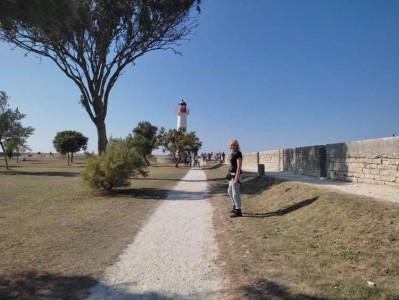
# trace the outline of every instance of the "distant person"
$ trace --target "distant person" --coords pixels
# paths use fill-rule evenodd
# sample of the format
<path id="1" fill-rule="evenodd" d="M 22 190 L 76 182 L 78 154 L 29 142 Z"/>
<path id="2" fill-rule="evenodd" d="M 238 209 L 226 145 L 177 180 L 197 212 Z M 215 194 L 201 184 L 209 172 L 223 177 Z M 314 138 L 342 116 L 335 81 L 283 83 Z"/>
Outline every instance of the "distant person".
<path id="1" fill-rule="evenodd" d="M 240 186 L 242 179 L 242 155 L 238 141 L 235 139 L 231 139 L 228 144 L 231 151 L 230 160 L 230 166 L 228 175 L 229 182 L 228 189 L 228 193 L 233 203 L 233 208 L 230 217 L 234 218 L 235 217 L 242 217 L 241 207 Z"/>

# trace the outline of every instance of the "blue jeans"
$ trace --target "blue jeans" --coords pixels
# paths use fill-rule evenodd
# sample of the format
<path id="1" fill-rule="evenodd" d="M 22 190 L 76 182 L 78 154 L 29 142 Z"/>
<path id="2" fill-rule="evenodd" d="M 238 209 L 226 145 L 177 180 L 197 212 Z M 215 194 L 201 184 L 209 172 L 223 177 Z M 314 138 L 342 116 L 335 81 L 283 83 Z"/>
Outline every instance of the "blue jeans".
<path id="1" fill-rule="evenodd" d="M 234 186 L 234 178 L 229 181 L 228 192 L 229 195 L 232 201 L 235 208 L 236 209 L 241 209 L 241 205 L 240 188 L 240 184 L 236 184 L 238 185 Z M 241 183 L 241 176 L 242 178 L 241 174 L 239 180 Z"/>

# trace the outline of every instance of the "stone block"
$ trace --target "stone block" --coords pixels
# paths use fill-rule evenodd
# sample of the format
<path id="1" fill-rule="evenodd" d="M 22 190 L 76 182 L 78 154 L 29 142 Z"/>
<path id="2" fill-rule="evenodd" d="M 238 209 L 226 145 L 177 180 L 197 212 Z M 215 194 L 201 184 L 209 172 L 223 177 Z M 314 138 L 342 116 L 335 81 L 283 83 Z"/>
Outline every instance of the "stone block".
<path id="1" fill-rule="evenodd" d="M 385 185 L 390 186 L 399 187 L 399 182 L 395 181 L 396 182 L 386 182 Z"/>
<path id="2" fill-rule="evenodd" d="M 363 178 L 359 178 L 358 181 L 360 183 L 372 184 L 373 182 L 373 180 Z"/>
<path id="3" fill-rule="evenodd" d="M 380 175 L 380 171 L 377 169 L 365 169 L 362 171 L 366 174 L 376 175 Z"/>
<path id="4" fill-rule="evenodd" d="M 380 175 L 385 176 L 389 176 L 396 177 L 397 175 L 397 171 L 395 170 L 390 170 L 384 169 L 386 170 L 380 170 Z"/>
<path id="5" fill-rule="evenodd" d="M 386 182 L 395 182 L 397 178 L 392 176 L 381 176 L 375 179 Z"/>

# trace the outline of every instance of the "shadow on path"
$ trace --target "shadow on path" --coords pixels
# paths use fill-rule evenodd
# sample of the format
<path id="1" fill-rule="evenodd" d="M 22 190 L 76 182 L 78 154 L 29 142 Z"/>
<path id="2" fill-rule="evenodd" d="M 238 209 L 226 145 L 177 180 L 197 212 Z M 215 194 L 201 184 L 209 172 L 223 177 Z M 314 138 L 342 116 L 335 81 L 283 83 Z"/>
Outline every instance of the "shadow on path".
<path id="1" fill-rule="evenodd" d="M 174 201 L 179 200 L 184 200 L 188 201 L 197 200 L 209 200 L 211 196 L 211 194 L 205 191 L 191 192 L 189 192 L 181 190 L 173 190 L 171 191 L 170 191 L 166 200 Z"/>
<path id="2" fill-rule="evenodd" d="M 187 295 L 171 294 L 167 294 L 167 295 L 151 291 L 143 293 L 134 293 L 127 290 L 130 284 L 123 284 L 110 286 L 100 283 L 92 289 L 92 294 L 87 300 L 107 299 L 112 300 L 171 300 L 200 299 L 205 299 L 209 298 L 205 295 L 199 295 L 195 294 Z"/>

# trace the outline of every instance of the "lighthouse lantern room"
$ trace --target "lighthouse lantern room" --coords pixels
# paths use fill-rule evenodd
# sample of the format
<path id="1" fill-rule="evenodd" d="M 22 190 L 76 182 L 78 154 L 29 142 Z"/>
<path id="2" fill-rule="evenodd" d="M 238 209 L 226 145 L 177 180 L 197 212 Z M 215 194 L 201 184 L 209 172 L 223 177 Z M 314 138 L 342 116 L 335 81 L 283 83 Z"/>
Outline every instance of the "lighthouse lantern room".
<path id="1" fill-rule="evenodd" d="M 183 98 L 178 104 L 179 104 L 179 108 L 176 110 L 177 118 L 177 129 L 182 128 L 185 130 L 183 131 L 187 131 L 187 116 L 189 113 L 189 109 L 186 107 L 187 105 Z"/>

